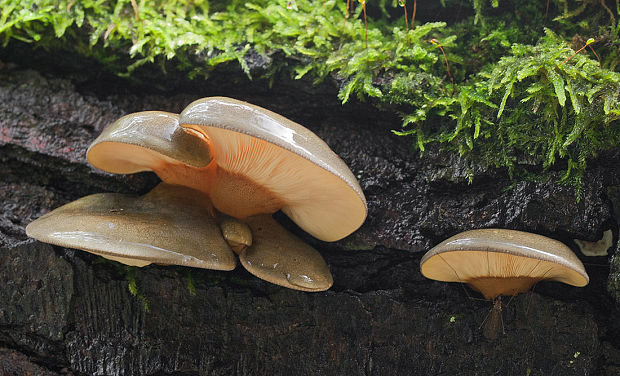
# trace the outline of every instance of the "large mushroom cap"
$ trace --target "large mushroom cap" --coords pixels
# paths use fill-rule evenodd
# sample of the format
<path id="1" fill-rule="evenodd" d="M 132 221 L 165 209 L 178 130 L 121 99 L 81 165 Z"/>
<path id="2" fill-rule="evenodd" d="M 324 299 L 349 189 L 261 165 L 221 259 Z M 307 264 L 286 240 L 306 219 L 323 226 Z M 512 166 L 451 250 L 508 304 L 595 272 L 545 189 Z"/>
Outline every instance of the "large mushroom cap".
<path id="1" fill-rule="evenodd" d="M 492 299 L 499 295 L 512 295 L 529 290 L 533 284 L 541 280 L 552 280 L 576 286 L 584 286 L 590 281 L 582 263 L 574 253 L 563 243 L 540 235 L 520 231 L 501 229 L 480 229 L 460 233 L 442 242 L 424 255 L 421 261 L 421 273 L 428 278 L 448 282 L 465 282 L 482 293 L 486 299 Z"/>
<path id="2" fill-rule="evenodd" d="M 206 166 L 211 160 L 208 147 L 204 140 L 195 134 L 189 133 L 179 126 L 177 114 L 159 111 L 146 111 L 130 114 L 122 117 L 106 127 L 100 135 L 91 145 L 87 153 L 87 158 L 92 165 L 102 170 L 113 173 L 126 174 L 144 171 L 161 171 L 173 166 L 185 165 L 198 168 Z"/>
<path id="3" fill-rule="evenodd" d="M 230 98 L 213 97 L 198 100 L 189 105 L 180 115 L 179 122 L 182 127 L 193 129 L 205 136 L 209 143 L 213 160 L 217 165 L 216 178 L 209 179 L 209 194 L 217 210 L 239 218 L 243 218 L 262 213 L 271 213 L 280 209 L 309 234 L 326 241 L 339 240 L 357 229 L 364 222 L 366 215 L 366 200 L 356 179 L 344 162 L 316 135 L 302 126 L 284 117 L 260 107 Z"/>
<path id="4" fill-rule="evenodd" d="M 184 187 L 174 186 L 162 183 L 145 196 L 139 197 L 129 195 L 108 193 L 87 196 L 58 208 L 29 224 L 26 229 L 28 235 L 41 241 L 61 246 L 81 249 L 123 263 L 136 266 L 143 266 L 151 263 L 180 265 L 219 270 L 233 270 L 236 264 L 236 257 L 224 239 L 214 218 L 209 214 L 208 199 L 199 192 Z"/>

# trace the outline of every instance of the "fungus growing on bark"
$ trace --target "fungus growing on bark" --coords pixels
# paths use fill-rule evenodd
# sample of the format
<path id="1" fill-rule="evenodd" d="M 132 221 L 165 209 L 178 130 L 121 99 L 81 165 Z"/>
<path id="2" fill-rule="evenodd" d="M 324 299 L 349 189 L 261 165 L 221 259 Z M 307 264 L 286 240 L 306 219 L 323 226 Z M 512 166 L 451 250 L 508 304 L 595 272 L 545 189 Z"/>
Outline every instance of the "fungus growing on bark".
<path id="1" fill-rule="evenodd" d="M 120 118 L 106 127 L 90 146 L 87 152 L 88 161 L 95 167 L 108 172 L 120 174 L 127 174 L 145 171 L 155 171 L 158 175 L 167 177 L 166 181 L 171 184 L 183 179 L 182 173 L 186 170 L 196 169 L 208 165 L 211 160 L 209 147 L 205 147 L 204 140 L 184 130 L 178 125 L 178 115 L 160 111 L 145 111 L 127 115 Z"/>
<path id="2" fill-rule="evenodd" d="M 580 287 L 588 284 L 589 278 L 582 263 L 570 249 L 561 242 L 539 235 L 520 231 L 501 229 L 480 229 L 460 233 L 442 242 L 424 255 L 421 261 L 421 272 L 425 277 L 441 281 L 466 283 L 479 292 L 487 299 L 493 299 L 501 295 L 509 296 L 528 291 L 537 282 L 543 280 L 552 280 Z"/>
<path id="3" fill-rule="evenodd" d="M 209 195 L 216 209 L 237 218 L 246 218 L 255 214 L 273 213 L 280 209 L 304 230 L 319 239 L 326 241 L 336 241 L 348 235 L 361 226 L 366 216 L 366 200 L 355 177 L 343 161 L 332 151 L 326 143 L 308 129 L 280 115 L 249 103 L 222 97 L 212 97 L 198 100 L 190 104 L 180 115 L 179 122 L 182 127 L 193 130 L 208 142 L 213 160 L 207 168 L 200 170 L 201 176 L 191 180 L 198 184 L 195 189 L 202 190 Z"/>
<path id="4" fill-rule="evenodd" d="M 235 256 L 221 233 L 217 224 L 211 213 L 210 203 L 204 195 L 189 188 L 161 183 L 149 193 L 141 197 L 130 195 L 111 193 L 100 193 L 87 196 L 60 207 L 46 214 L 28 225 L 26 231 L 28 235 L 41 241 L 61 246 L 81 249 L 131 266 L 144 266 L 152 263 L 168 265 L 179 265 L 220 270 L 233 270 L 236 264 Z"/>
<path id="5" fill-rule="evenodd" d="M 570 249 L 561 242 L 539 235 L 520 231 L 501 229 L 479 229 L 460 233 L 440 243 L 422 257 L 420 269 L 423 275 L 428 278 L 448 282 L 463 282 L 482 294 L 485 298 L 494 300 L 494 305 L 482 324 L 484 336 L 489 339 L 497 338 L 501 321 L 502 308 L 501 295 L 510 296 L 529 291 L 536 282 L 543 280 L 551 280 L 581 287 L 589 283 L 589 278 L 582 263 Z"/>
<path id="6" fill-rule="evenodd" d="M 304 291 L 323 291 L 329 289 L 333 283 L 333 279 L 329 270 L 321 255 L 313 248 L 283 228 L 268 214 L 249 217 L 246 221 L 252 230 L 253 238 L 253 245 L 239 255 L 240 262 L 251 273 L 262 279 L 278 285 Z"/>
<path id="7" fill-rule="evenodd" d="M 357 181 L 344 162 L 316 135 L 302 126 L 263 108 L 228 98 L 214 97 L 195 101 L 179 115 L 157 111 L 147 111 L 124 116 L 107 127 L 88 149 L 87 157 L 93 166 L 108 172 L 125 174 L 153 170 L 165 183 L 183 186 L 200 191 L 205 202 L 201 209 L 217 218 L 223 235 L 249 271 L 263 279 L 287 287 L 307 291 L 320 291 L 328 289 L 332 283 L 331 273 L 319 253 L 280 226 L 270 215 L 280 209 L 303 229 L 321 240 L 334 241 L 343 238 L 361 226 L 366 216 L 366 201 Z M 108 249 L 85 249 L 109 257 L 127 257 L 108 254 Z M 258 234 L 253 242 L 252 233 Z M 87 209 L 83 215 L 90 215 Z"/>
<path id="8" fill-rule="evenodd" d="M 252 104 L 228 98 L 214 97 L 196 100 L 180 114 L 179 122 L 181 126 L 201 135 L 209 144 L 212 160 L 208 167 L 198 170 L 199 176 L 190 180 L 198 185 L 192 187 L 208 194 L 217 210 L 234 217 L 246 220 L 255 235 L 255 244 L 240 254 L 241 263 L 252 273 L 273 283 L 287 287 L 309 291 L 325 290 L 331 286 L 332 279 L 327 266 L 318 252 L 289 233 L 268 216 L 262 216 L 281 210 L 305 231 L 324 241 L 336 241 L 352 233 L 364 222 L 366 215 L 366 201 L 357 181 L 345 163 L 316 135 L 304 127 L 282 116 Z M 283 250 L 275 256 L 274 249 Z M 257 237 L 257 231 L 266 234 Z"/>

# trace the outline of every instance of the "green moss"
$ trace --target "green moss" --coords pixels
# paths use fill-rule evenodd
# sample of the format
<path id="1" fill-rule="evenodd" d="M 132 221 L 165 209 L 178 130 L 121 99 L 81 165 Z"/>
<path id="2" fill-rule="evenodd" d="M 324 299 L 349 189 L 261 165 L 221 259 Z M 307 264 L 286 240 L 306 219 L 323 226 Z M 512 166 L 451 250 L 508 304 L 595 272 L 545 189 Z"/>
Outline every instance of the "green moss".
<path id="1" fill-rule="evenodd" d="M 308 1 L 235 0 L 227 2 L 209 2 L 205 0 L 122 0 L 114 3 L 102 0 L 36 1 L 1 0 L 0 35 L 6 44 L 15 39 L 51 49 L 68 49 L 99 60 L 109 69 L 119 74 L 134 74 L 145 64 L 174 66 L 192 77 L 208 77 L 217 66 L 236 64 L 249 77 L 248 53 L 259 54 L 272 63 L 264 74 L 268 78 L 288 73 L 294 78 L 311 77 L 317 82 L 330 75 L 342 82 L 339 100 L 369 100 L 374 106 L 401 113 L 404 128 L 396 133 L 414 137 L 414 147 L 423 152 L 428 143 L 439 143 L 444 150 L 453 150 L 491 166 L 506 167 L 511 174 L 534 163 L 544 171 L 561 160 L 566 172 L 563 181 L 579 185 L 588 159 L 618 146 L 619 136 L 618 79 L 620 2 L 552 0 L 548 2 L 471 0 L 468 17 L 428 23 L 432 16 L 418 10 L 415 27 L 407 33 L 398 1 L 369 2 L 368 43 L 358 2 L 347 18 L 345 0 Z M 447 14 L 459 14 L 462 1 L 444 1 L 442 5 L 455 11 Z M 590 38 L 596 43 L 564 62 Z M 443 52 L 446 56 L 454 85 L 449 76 Z M 590 48 L 600 57 L 600 65 Z"/>
<path id="2" fill-rule="evenodd" d="M 131 295 L 139 299 L 142 304 L 143 308 L 145 312 L 149 312 L 149 303 L 147 298 L 142 292 L 140 288 L 140 283 L 137 277 L 137 267 L 121 265 L 124 269 L 125 277 L 128 283 L 128 289 Z"/>
<path id="3" fill-rule="evenodd" d="M 487 66 L 473 79 L 459 87 L 459 93 L 450 101 L 443 99 L 439 103 L 445 113 L 456 120 L 455 127 L 431 127 L 429 131 L 415 116 L 405 117 L 405 126 L 410 127 L 403 133 L 416 135 L 420 150 L 429 142 L 439 142 L 493 166 L 506 167 L 513 173 L 516 166 L 536 164 L 548 168 L 559 159 L 565 159 L 567 163 L 566 172 L 562 180 L 580 186 L 587 160 L 602 151 L 611 149 L 620 144 L 620 104 L 620 74 L 599 67 L 599 63 L 583 54 L 577 54 L 548 29 L 547 34 L 536 46 L 513 44 L 510 55 L 501 58 L 499 62 Z"/>
<path id="4" fill-rule="evenodd" d="M 196 290 L 193 276 L 192 275 L 191 270 L 187 270 L 187 285 L 190 295 L 195 296 L 196 294 Z"/>

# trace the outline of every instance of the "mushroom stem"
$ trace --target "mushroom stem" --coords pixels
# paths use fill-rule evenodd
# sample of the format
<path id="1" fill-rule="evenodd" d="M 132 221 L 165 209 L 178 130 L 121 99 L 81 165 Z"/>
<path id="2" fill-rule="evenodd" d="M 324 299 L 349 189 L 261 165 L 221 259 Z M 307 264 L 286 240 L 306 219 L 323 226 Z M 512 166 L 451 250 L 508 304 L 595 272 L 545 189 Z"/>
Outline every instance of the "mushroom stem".
<path id="1" fill-rule="evenodd" d="M 503 305 L 501 299 L 501 295 L 493 300 L 493 306 L 487 315 L 487 316 L 481 325 L 483 329 L 483 336 L 488 339 L 493 340 L 498 338 L 500 326 L 504 335 L 504 328 L 502 314 Z"/>
<path id="2" fill-rule="evenodd" d="M 479 292 L 488 300 L 492 300 L 501 295 L 508 296 L 512 296 L 529 291 L 534 284 L 541 280 L 541 278 L 525 277 L 509 277 L 505 278 L 501 277 L 482 277 L 465 281 L 470 287 Z"/>
<path id="3" fill-rule="evenodd" d="M 248 225 L 232 217 L 224 215 L 221 215 L 219 221 L 219 225 L 225 240 L 226 240 L 234 252 L 239 255 L 248 247 L 252 245 L 252 232 Z"/>
<path id="4" fill-rule="evenodd" d="M 284 205 L 282 200 L 277 198 L 274 193 L 243 175 L 238 173 L 230 172 L 218 165 L 215 160 L 205 167 L 199 168 L 178 164 L 162 163 L 152 169 L 165 183 L 186 186 L 208 195 L 213 204 L 218 211 L 236 218 L 245 218 L 260 213 L 274 213 Z"/>

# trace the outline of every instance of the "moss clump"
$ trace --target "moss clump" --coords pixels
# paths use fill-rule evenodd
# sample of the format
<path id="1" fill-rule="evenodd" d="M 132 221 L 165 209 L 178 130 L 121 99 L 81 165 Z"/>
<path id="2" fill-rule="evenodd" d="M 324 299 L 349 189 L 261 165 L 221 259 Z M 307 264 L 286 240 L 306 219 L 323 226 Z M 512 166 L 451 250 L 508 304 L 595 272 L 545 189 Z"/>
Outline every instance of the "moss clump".
<path id="1" fill-rule="evenodd" d="M 432 142 L 444 143 L 449 148 L 456 148 L 461 154 L 472 155 L 488 164 L 500 167 L 508 167 L 511 173 L 520 164 L 537 164 L 546 168 L 554 164 L 557 159 L 567 159 L 567 169 L 562 180 L 580 186 L 587 159 L 604 150 L 608 150 L 620 144 L 619 120 L 620 116 L 620 74 L 600 68 L 598 62 L 582 54 L 574 54 L 573 50 L 548 29 L 547 34 L 536 46 L 517 44 L 512 45 L 510 55 L 503 57 L 496 63 L 488 65 L 469 82 L 460 85 L 458 94 L 450 100 L 441 100 L 442 111 L 456 120 L 456 127 L 435 127 L 428 130 L 418 124 L 416 116 L 405 117 L 405 125 L 413 124 L 402 134 L 413 134 L 417 136 L 419 148 L 423 151 L 425 143 Z"/>
<path id="2" fill-rule="evenodd" d="M 618 60 L 620 3 L 592 1 L 551 0 L 547 2 L 516 1 L 510 2 L 475 0 L 463 12 L 469 17 L 434 20 L 418 10 L 415 27 L 406 33 L 399 1 L 367 2 L 369 18 L 367 44 L 360 5 L 346 11 L 346 1 L 268 0 L 236 0 L 221 3 L 202 0 L 122 0 L 114 3 L 97 0 L 34 1 L 1 0 L 0 34 L 7 44 L 12 38 L 54 50 L 65 48 L 100 60 L 111 70 L 120 74 L 135 73 L 141 65 L 168 62 L 192 76 L 208 77 L 217 66 L 234 62 L 249 76 L 248 55 L 258 54 L 271 63 L 264 74 L 271 79 L 278 73 L 291 74 L 293 78 L 311 77 L 318 81 L 330 75 L 342 83 L 339 98 L 345 103 L 353 96 L 402 115 L 404 129 L 396 133 L 415 136 L 414 146 L 422 152 L 428 143 L 439 143 L 445 150 L 454 150 L 492 166 L 505 167 L 513 174 L 521 166 L 536 164 L 545 170 L 561 159 L 566 162 L 566 173 L 563 180 L 578 185 L 589 158 L 618 146 Z M 463 2 L 447 0 L 440 5 L 450 10 L 446 14 L 460 14 Z M 594 44 L 564 63 L 589 38 L 595 38 Z M 596 48 L 596 59 L 590 48 Z"/>

